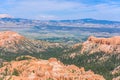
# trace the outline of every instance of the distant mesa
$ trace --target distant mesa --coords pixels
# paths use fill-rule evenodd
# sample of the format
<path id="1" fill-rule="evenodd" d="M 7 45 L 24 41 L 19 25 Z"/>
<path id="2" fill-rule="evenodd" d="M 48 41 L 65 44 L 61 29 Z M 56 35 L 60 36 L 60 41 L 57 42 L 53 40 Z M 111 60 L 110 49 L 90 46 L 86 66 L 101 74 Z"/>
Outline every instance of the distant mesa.
<path id="1" fill-rule="evenodd" d="M 93 36 L 90 36 L 87 41 L 83 43 L 81 52 L 83 53 L 86 52 L 93 53 L 98 52 L 111 53 L 120 53 L 120 36 L 116 36 L 109 38 L 97 38 Z"/>
<path id="2" fill-rule="evenodd" d="M 0 18 L 11 18 L 13 17 L 7 14 L 0 14 Z"/>

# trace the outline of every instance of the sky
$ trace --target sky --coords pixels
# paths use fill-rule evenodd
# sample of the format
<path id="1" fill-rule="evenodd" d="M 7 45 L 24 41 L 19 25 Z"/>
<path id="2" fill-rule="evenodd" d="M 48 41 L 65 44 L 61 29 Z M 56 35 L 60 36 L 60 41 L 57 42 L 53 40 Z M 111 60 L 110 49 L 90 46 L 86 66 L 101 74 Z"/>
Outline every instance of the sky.
<path id="1" fill-rule="evenodd" d="M 0 0 L 0 14 L 7 14 L 12 16 L 16 18 L 24 18 L 31 19 L 48 20 L 56 20 L 71 19 L 75 19 L 92 18 L 96 19 L 109 20 L 120 21 L 120 0 Z"/>

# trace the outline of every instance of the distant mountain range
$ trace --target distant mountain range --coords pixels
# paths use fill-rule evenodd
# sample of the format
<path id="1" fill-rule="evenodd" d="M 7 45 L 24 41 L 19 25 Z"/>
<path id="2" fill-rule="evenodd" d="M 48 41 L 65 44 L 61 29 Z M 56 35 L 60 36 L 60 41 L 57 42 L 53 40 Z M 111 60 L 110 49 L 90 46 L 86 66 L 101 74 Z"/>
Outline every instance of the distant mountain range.
<path id="1" fill-rule="evenodd" d="M 112 28 L 120 28 L 120 22 L 118 21 L 113 21 L 103 20 L 99 20 L 88 18 L 83 19 L 69 20 L 49 20 L 45 21 L 41 20 L 32 20 L 28 19 L 16 18 L 0 18 L 0 21 L 1 25 L 5 23 L 12 23 L 18 25 L 22 25 L 27 24 L 29 25 L 25 27 L 32 26 L 34 25 L 35 26 L 39 25 L 38 26 L 42 25 L 46 26 L 45 25 L 49 26 L 47 25 L 54 26 L 66 26 L 69 27 L 67 26 L 71 27 L 69 26 L 74 27 L 98 27 L 96 28 L 100 27 L 109 28 L 107 27 Z"/>
<path id="2" fill-rule="evenodd" d="M 0 18 L 0 29 L 1 31 L 6 30 L 10 30 L 18 32 L 22 34 L 27 37 L 35 39 L 40 39 L 55 42 L 63 42 L 72 43 L 86 40 L 88 36 L 93 35 L 97 37 L 108 37 L 120 35 L 120 23 L 119 21 L 115 21 L 99 20 L 87 18 L 85 19 L 69 20 L 50 20 L 46 21 L 38 20 L 34 20 L 18 18 L 10 18 L 4 17 L 6 18 Z"/>

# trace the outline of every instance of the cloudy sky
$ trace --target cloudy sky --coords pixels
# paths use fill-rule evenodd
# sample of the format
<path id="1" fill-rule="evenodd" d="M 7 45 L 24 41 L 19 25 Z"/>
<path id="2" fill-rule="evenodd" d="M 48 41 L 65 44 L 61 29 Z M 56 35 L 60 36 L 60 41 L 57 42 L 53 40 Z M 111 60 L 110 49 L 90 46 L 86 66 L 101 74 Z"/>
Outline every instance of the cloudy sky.
<path id="1" fill-rule="evenodd" d="M 8 14 L 14 17 L 20 18 L 37 19 L 45 20 L 62 19 L 74 19 L 89 18 L 102 19 L 109 20 L 113 20 L 120 21 L 120 0 L 0 0 L 0 14 Z"/>

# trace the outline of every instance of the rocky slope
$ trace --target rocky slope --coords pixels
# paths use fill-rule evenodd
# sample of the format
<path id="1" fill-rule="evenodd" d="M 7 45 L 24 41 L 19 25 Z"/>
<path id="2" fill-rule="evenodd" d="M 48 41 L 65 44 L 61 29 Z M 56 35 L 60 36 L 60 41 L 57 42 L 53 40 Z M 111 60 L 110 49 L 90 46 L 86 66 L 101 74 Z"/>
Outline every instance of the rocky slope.
<path id="1" fill-rule="evenodd" d="M 15 18 L 10 18 L 6 16 L 2 18 L 0 18 L 0 31 L 5 30 L 10 30 L 21 33 L 22 34 L 33 39 L 39 39 L 55 42 L 62 42 L 66 43 L 67 41 L 68 45 L 70 43 L 77 43 L 81 41 L 82 39 L 82 41 L 86 40 L 87 37 L 91 35 L 105 37 L 109 37 L 113 36 L 120 35 L 120 22 L 116 21 L 97 20 L 93 19 L 86 19 L 70 20 L 59 20 L 49 21 L 33 20 L 29 19 Z"/>
<path id="2" fill-rule="evenodd" d="M 93 74 L 95 73 L 90 70 L 89 71 L 85 71 L 83 67 L 79 68 L 74 65 L 67 65 L 67 66 L 62 63 L 55 58 L 51 58 L 48 60 L 40 60 L 33 57 L 28 56 L 24 56 L 24 58 L 25 59 L 26 57 L 26 60 L 23 60 L 22 61 L 23 57 L 22 55 L 21 57 L 20 57 L 16 59 L 17 61 L 8 62 L 4 62 L 3 65 L 4 66 L 0 68 L 0 78 L 4 80 L 106 80 L 103 77 L 97 74 Z"/>
<path id="3" fill-rule="evenodd" d="M 93 53 L 98 52 L 111 53 L 120 53 L 120 36 L 117 36 L 109 38 L 97 38 L 93 36 L 92 36 L 90 37 L 89 37 L 87 41 L 83 43 L 83 45 L 81 46 L 83 46 L 81 51 L 82 53 L 86 52 Z"/>
<path id="4" fill-rule="evenodd" d="M 82 66 L 86 68 L 85 69 L 89 70 L 90 69 L 96 73 L 100 74 L 104 76 L 106 80 L 120 80 L 120 66 L 119 68 L 120 64 L 120 36 L 117 36 L 109 38 L 97 38 L 92 36 L 88 38 L 88 40 L 81 44 L 81 43 L 76 44 L 73 46 L 73 50 L 71 52 L 70 50 L 65 53 L 70 53 L 67 56 L 63 57 L 62 57 L 61 61 L 65 63 L 66 64 L 74 64 L 78 66 Z"/>
<path id="5" fill-rule="evenodd" d="M 42 51 L 43 51 L 48 48 L 50 47 L 53 48 L 51 47 L 56 47 L 60 45 L 56 43 L 52 44 L 54 43 L 50 43 L 42 41 L 38 40 L 40 41 L 35 40 L 31 40 L 26 38 L 23 36 L 22 36 L 19 34 L 15 32 L 9 31 L 2 31 L 4 32 L 0 32 L 0 50 L 1 54 L 4 53 L 9 53 L 7 52 L 12 53 L 26 53 L 24 52 L 29 53 L 36 53 Z"/>
<path id="6" fill-rule="evenodd" d="M 116 77 L 112 79 L 115 80 L 120 80 L 120 66 L 117 66 L 112 72 L 111 70 L 111 74 L 115 76 Z"/>
<path id="7" fill-rule="evenodd" d="M 114 67 L 111 67 L 111 71 L 110 71 L 114 78 L 112 79 L 114 80 L 118 80 L 120 79 L 119 75 L 120 77 L 120 65 L 119 67 L 120 63 L 119 64 L 120 56 L 120 36 L 116 36 L 109 38 L 97 38 L 93 36 L 90 36 L 87 41 L 82 44 L 81 54 L 82 53 L 89 53 L 89 55 L 93 53 L 100 53 L 100 54 L 102 53 L 101 57 L 97 57 L 100 55 L 96 55 L 96 58 L 93 59 L 96 59 L 96 63 L 103 63 L 101 64 L 105 63 L 109 64 L 109 67 L 112 66 Z"/>
<path id="8" fill-rule="evenodd" d="M 9 61 L 13 60 L 17 57 L 23 55 L 30 55 L 35 57 L 40 58 L 41 54 L 42 55 L 41 53 L 44 53 L 42 54 L 49 52 L 47 51 L 52 49 L 53 50 L 57 48 L 61 48 L 64 46 L 58 43 L 50 43 L 45 41 L 37 40 L 32 40 L 25 37 L 15 32 L 9 31 L 3 31 L 1 32 L 0 33 L 0 63 L 3 61 Z"/>
<path id="9" fill-rule="evenodd" d="M 111 73 L 118 70 L 119 71 L 117 67 L 118 66 L 120 65 L 119 60 L 120 62 L 120 54 L 116 54 L 120 52 L 120 46 L 119 41 L 120 43 L 120 37 L 118 36 L 110 38 L 101 38 L 89 37 L 87 41 L 82 44 L 80 43 L 73 46 L 72 48 L 64 47 L 61 48 L 61 45 L 56 43 L 50 43 L 42 41 L 31 40 L 26 38 L 15 32 L 7 31 L 3 31 L 5 32 L 0 32 L 0 58 L 1 58 L 0 62 L 2 62 L 6 60 L 8 61 L 15 60 L 16 57 L 23 55 L 30 55 L 40 59 L 48 59 L 52 57 L 54 57 L 60 60 L 65 64 L 74 64 L 80 67 L 80 66 L 85 67 L 86 71 L 90 69 L 96 73 L 104 76 L 106 80 L 118 79 L 119 80 L 119 76 L 120 76 L 117 72 L 117 75 Z M 4 70 L 2 71 L 0 71 L 1 73 L 1 78 L 2 78 L 6 79 L 11 78 L 19 80 L 19 78 L 23 78 L 27 80 L 28 76 L 32 76 L 31 75 L 36 78 L 39 78 L 37 71 L 39 72 L 39 68 L 40 70 L 42 69 L 44 72 L 44 67 L 43 67 L 40 69 L 39 66 L 37 69 L 36 65 L 42 66 L 34 62 L 42 63 L 40 62 L 43 61 L 42 65 L 45 65 L 45 66 L 51 64 L 52 63 L 48 61 L 50 60 L 40 60 L 34 58 L 30 59 L 27 57 L 29 60 L 24 60 L 26 57 L 20 57 L 16 59 L 17 61 L 8 62 L 3 64 L 1 69 L 0 70 Z M 71 75 L 75 75 L 79 73 L 75 71 L 77 69 L 71 71 L 71 68 L 70 70 L 66 70 L 69 69 L 69 68 L 61 63 L 60 63 L 60 65 L 64 66 L 63 71 L 65 71 L 64 73 L 68 72 L 69 71 L 73 73 L 75 72 L 76 73 Z M 40 75 L 46 73 L 44 74 L 50 75 L 46 78 L 53 78 L 57 79 L 52 75 L 55 75 L 50 69 L 50 71 L 41 73 Z M 87 74 L 89 74 L 89 71 L 85 72 L 85 73 L 79 75 L 86 77 L 86 75 L 88 76 L 92 76 Z M 90 54 L 79 54 L 81 53 L 79 52 L 83 53 L 85 52 Z M 36 67 L 35 70 L 32 71 L 32 67 L 33 68 Z M 14 64 L 14 67 L 16 64 L 16 67 L 12 68 Z M 60 61 L 54 60 L 57 62 L 59 62 Z M 94 79 L 89 78 L 88 80 L 90 79 L 92 80 Z M 21 69 L 23 69 L 23 73 L 21 70 Z M 91 54 L 92 53 L 97 53 L 95 54 Z M 20 65 L 20 70 L 17 68 L 19 68 Z M 45 77 L 42 79 L 45 80 Z M 59 64 L 55 64 L 55 65 L 59 65 Z M 25 69 L 26 70 L 25 73 L 24 72 Z M 111 54 L 114 53 L 116 53 L 115 54 Z M 30 73 L 28 72 L 29 70 L 30 72 Z M 93 75 L 95 74 L 93 73 L 92 73 Z M 46 63 L 47 63 L 46 65 L 45 64 Z M 30 66 L 30 70 L 29 68 Z"/>

